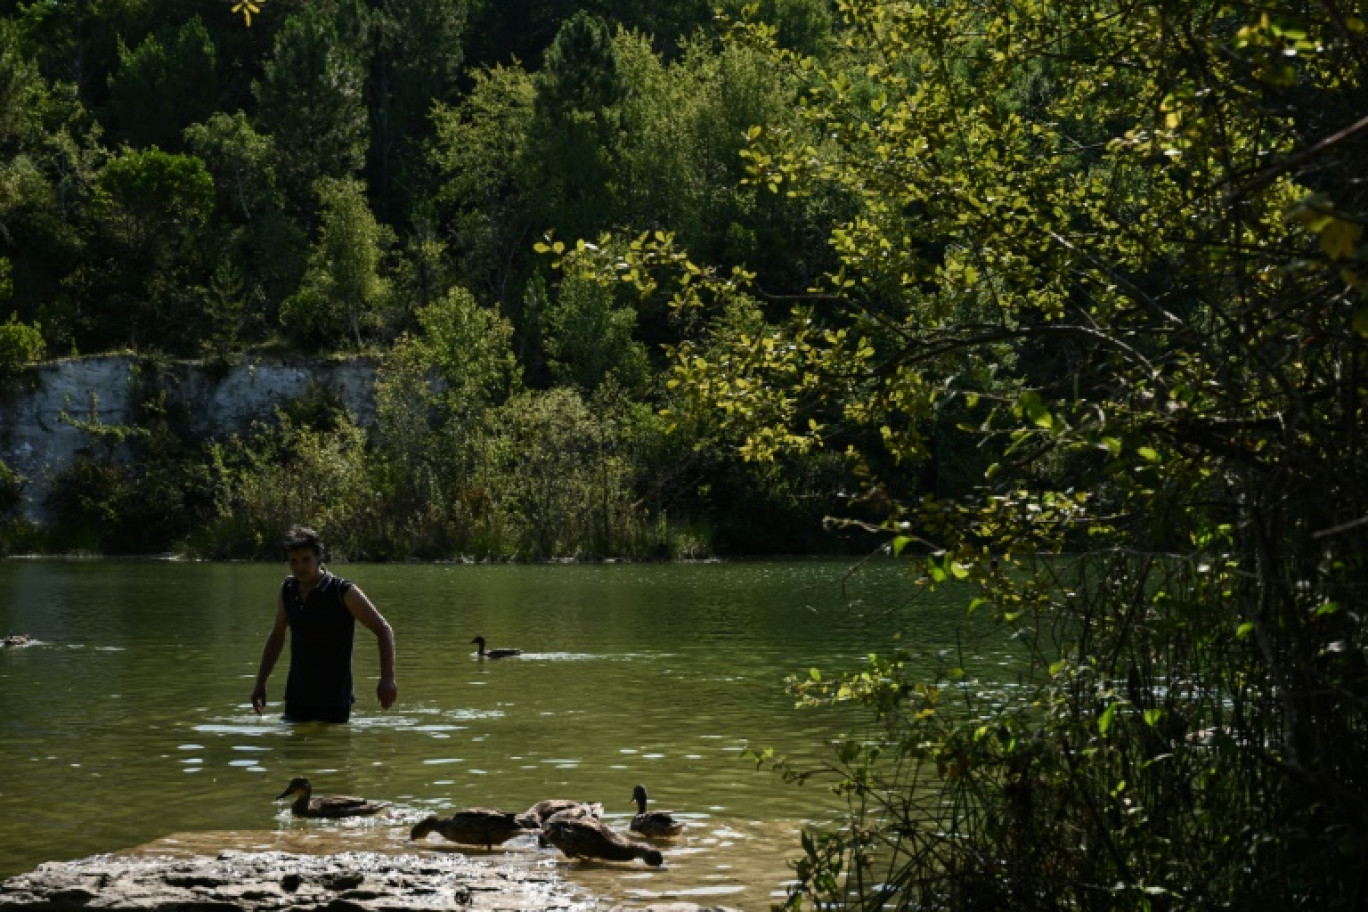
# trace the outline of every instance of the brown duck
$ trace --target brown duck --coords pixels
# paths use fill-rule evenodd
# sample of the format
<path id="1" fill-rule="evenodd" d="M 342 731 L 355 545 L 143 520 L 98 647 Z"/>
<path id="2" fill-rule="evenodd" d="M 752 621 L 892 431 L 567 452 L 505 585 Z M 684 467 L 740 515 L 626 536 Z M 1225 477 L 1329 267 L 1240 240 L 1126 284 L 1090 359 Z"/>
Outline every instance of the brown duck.
<path id="1" fill-rule="evenodd" d="M 429 816 L 414 826 L 410 834 L 410 840 L 420 840 L 434 831 L 452 842 L 469 845 L 481 845 L 489 849 L 527 831 L 537 829 L 536 825 L 528 827 L 523 825 L 520 816 L 493 808 L 475 807 L 457 811 L 447 817 Z"/>
<path id="2" fill-rule="evenodd" d="M 638 811 L 628 828 L 647 837 L 670 837 L 678 835 L 684 828 L 684 822 L 675 820 L 669 811 L 646 811 L 648 795 L 644 785 L 639 784 L 634 787 L 633 798 L 637 805 Z"/>
<path id="3" fill-rule="evenodd" d="M 629 861 L 639 858 L 649 865 L 658 866 L 663 863 L 663 856 L 657 849 L 635 842 L 614 831 L 601 821 L 588 817 L 573 817 L 558 815 L 547 822 L 541 832 L 545 840 L 571 858 L 584 858 L 611 861 Z"/>
<path id="4" fill-rule="evenodd" d="M 280 800 L 292 796 L 296 796 L 290 810 L 294 816 L 317 818 L 335 818 L 372 815 L 386 806 L 382 803 L 373 802 L 363 798 L 348 796 L 313 796 L 311 784 L 307 778 L 297 777 L 292 779 L 286 789 L 274 800 Z"/>
<path id="5" fill-rule="evenodd" d="M 585 816 L 597 819 L 602 815 L 604 809 L 601 803 L 589 803 L 566 799 L 546 799 L 534 805 L 518 817 L 523 826 L 530 828 L 540 828 L 552 818 L 562 815 L 574 817 Z"/>

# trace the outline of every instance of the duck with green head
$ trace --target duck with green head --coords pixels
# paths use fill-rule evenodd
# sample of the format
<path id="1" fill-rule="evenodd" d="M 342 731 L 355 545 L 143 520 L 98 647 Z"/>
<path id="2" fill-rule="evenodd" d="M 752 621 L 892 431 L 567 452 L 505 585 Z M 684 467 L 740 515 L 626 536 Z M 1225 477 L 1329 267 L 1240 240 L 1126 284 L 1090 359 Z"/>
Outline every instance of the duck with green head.
<path id="1" fill-rule="evenodd" d="M 633 799 L 639 809 L 628 828 L 647 837 L 672 837 L 678 835 L 686 825 L 681 821 L 676 821 L 670 812 L 662 811 L 647 811 L 648 795 L 644 785 L 639 784 L 634 787 Z"/>
<path id="2" fill-rule="evenodd" d="M 506 648 L 486 649 L 486 639 L 482 636 L 475 636 L 471 642 L 477 644 L 478 648 L 477 655 L 480 658 L 499 659 L 521 655 L 521 650 L 513 648 Z"/>

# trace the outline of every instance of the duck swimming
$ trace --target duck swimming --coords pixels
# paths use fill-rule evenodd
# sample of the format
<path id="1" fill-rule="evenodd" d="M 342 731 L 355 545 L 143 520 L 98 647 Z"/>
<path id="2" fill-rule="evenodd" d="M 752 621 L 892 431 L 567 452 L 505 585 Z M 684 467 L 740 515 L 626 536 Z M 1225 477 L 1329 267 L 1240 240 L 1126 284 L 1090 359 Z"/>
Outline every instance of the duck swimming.
<path id="1" fill-rule="evenodd" d="M 429 816 L 414 826 L 410 834 L 410 840 L 420 840 L 432 832 L 437 832 L 449 841 L 470 845 L 482 845 L 487 849 L 523 833 L 537 828 L 524 826 L 521 816 L 491 808 L 475 807 L 456 811 L 447 817 Z"/>
<path id="2" fill-rule="evenodd" d="M 292 796 L 296 796 L 291 806 L 291 813 L 295 816 L 317 818 L 334 818 L 371 815 L 379 811 L 387 805 L 381 803 L 373 802 L 363 798 L 348 796 L 312 796 L 312 788 L 308 778 L 297 777 L 292 779 L 286 789 L 274 800 L 280 800 Z"/>
<path id="3" fill-rule="evenodd" d="M 599 821 L 589 817 L 571 817 L 559 815 L 547 822 L 541 832 L 545 840 L 571 858 L 585 858 L 612 861 L 628 861 L 639 858 L 652 867 L 663 864 L 663 856 L 658 850 L 626 838 Z"/>
<path id="4" fill-rule="evenodd" d="M 634 787 L 633 798 L 637 805 L 638 811 L 628 828 L 647 837 L 669 837 L 677 835 L 682 831 L 685 825 L 682 821 L 675 821 L 670 812 L 646 810 L 648 796 L 644 785 L 639 784 Z"/>
<path id="5" fill-rule="evenodd" d="M 14 634 L 3 637 L 3 646 L 8 647 L 21 647 L 31 645 L 31 641 L 29 636 L 25 634 Z"/>
<path id="6" fill-rule="evenodd" d="M 499 648 L 486 650 L 486 639 L 482 636 L 475 636 L 471 642 L 478 644 L 478 656 L 482 658 L 496 659 L 521 655 L 521 650 L 513 648 Z"/>

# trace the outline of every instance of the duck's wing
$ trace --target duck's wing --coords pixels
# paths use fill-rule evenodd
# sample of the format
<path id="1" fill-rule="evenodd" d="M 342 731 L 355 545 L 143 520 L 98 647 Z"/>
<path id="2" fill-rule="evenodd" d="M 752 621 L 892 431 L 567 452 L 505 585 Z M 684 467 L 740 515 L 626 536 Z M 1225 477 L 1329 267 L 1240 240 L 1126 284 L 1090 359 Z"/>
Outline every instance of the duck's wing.
<path id="1" fill-rule="evenodd" d="M 648 859 L 652 855 L 659 856 L 654 851 L 623 836 L 601 822 L 591 818 L 559 816 L 548 823 L 543 831 L 548 841 L 567 855 L 611 861 L 628 861 L 638 858 Z"/>
<path id="2" fill-rule="evenodd" d="M 597 819 L 603 812 L 603 804 L 595 802 L 589 803 L 566 799 L 548 799 L 539 802 L 517 817 L 525 827 L 536 829 L 544 825 L 552 818 L 560 816 L 574 817 L 585 816 Z"/>
<path id="3" fill-rule="evenodd" d="M 345 796 L 332 795 L 313 798 L 310 803 L 310 810 L 320 816 L 356 816 L 373 814 L 381 810 L 385 804 L 354 796 Z"/>
<path id="4" fill-rule="evenodd" d="M 683 821 L 675 820 L 669 812 L 653 812 L 635 815 L 629 829 L 648 837 L 673 836 L 681 833 L 685 825 Z"/>

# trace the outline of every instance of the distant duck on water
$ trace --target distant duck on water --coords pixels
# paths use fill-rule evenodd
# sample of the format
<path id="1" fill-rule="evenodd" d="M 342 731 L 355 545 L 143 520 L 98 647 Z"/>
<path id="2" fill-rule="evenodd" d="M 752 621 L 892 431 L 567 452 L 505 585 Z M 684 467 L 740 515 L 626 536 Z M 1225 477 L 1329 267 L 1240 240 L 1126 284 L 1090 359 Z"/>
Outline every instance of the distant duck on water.
<path id="1" fill-rule="evenodd" d="M 22 647 L 30 645 L 31 641 L 29 636 L 24 634 L 14 634 L 3 637 L 3 647 Z"/>
<path id="2" fill-rule="evenodd" d="M 481 845 L 488 849 L 523 833 L 537 829 L 536 825 L 525 827 L 521 816 L 491 808 L 475 807 L 456 811 L 447 817 L 429 816 L 414 826 L 410 834 L 410 839 L 416 841 L 421 839 L 435 831 L 451 842 L 469 845 Z"/>
<path id="3" fill-rule="evenodd" d="M 277 796 L 276 800 L 281 800 L 294 795 L 295 799 L 291 806 L 291 812 L 294 816 L 316 818 L 336 818 L 372 815 L 383 809 L 386 805 L 358 797 L 325 795 L 314 797 L 309 779 L 302 777 L 292 779 L 284 792 Z"/>
<path id="4" fill-rule="evenodd" d="M 676 821 L 668 811 L 647 811 L 648 795 L 644 785 L 638 784 L 633 789 L 633 800 L 637 804 L 638 812 L 634 817 L 629 828 L 647 837 L 671 837 L 679 834 L 686 825 L 681 821 Z"/>
<path id="5" fill-rule="evenodd" d="M 482 658 L 497 659 L 521 655 L 521 650 L 513 648 L 506 648 L 486 649 L 486 639 L 482 636 L 477 636 L 472 639 L 472 643 L 478 644 L 478 651 L 477 655 Z"/>

